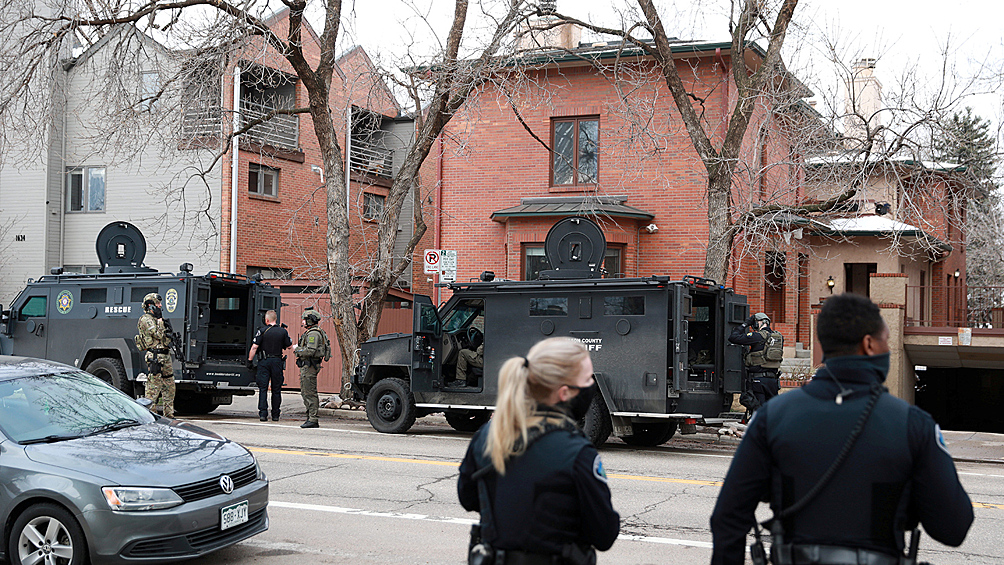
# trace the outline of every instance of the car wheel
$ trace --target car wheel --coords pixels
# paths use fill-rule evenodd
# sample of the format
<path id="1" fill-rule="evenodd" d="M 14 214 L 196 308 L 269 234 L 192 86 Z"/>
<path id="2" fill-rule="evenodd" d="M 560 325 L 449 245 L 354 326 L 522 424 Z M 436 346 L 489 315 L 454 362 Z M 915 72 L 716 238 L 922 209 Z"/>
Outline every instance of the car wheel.
<path id="1" fill-rule="evenodd" d="M 414 396 L 409 386 L 404 380 L 396 378 L 384 378 L 376 383 L 368 393 L 366 405 L 367 418 L 376 430 L 385 433 L 403 433 L 409 430 L 415 422 L 417 415 Z"/>
<path id="2" fill-rule="evenodd" d="M 449 411 L 445 412 L 445 419 L 453 429 L 463 432 L 475 432 L 491 418 L 491 412 L 484 410 L 478 410 L 476 411 Z"/>
<path id="3" fill-rule="evenodd" d="M 87 366 L 86 371 L 118 389 L 131 397 L 135 398 L 133 382 L 128 380 L 125 371 L 123 363 L 118 359 L 107 357 L 102 357 L 94 360 Z"/>
<path id="4" fill-rule="evenodd" d="M 605 443 L 612 431 L 612 425 L 609 412 L 606 406 L 605 401 L 600 394 L 596 394 L 592 399 L 589 407 L 583 420 L 579 422 L 580 427 L 590 441 L 594 446 L 598 447 Z"/>
<path id="5" fill-rule="evenodd" d="M 8 549 L 8 557 L 11 565 L 43 564 L 48 565 L 82 565 L 88 562 L 88 554 L 83 531 L 73 516 L 63 507 L 48 503 L 32 505 L 21 513 L 15 521 L 10 534 Z"/>
<path id="6" fill-rule="evenodd" d="M 627 445 L 649 447 L 660 445 L 672 438 L 678 427 L 676 422 L 663 422 L 659 423 L 632 423 L 632 434 L 621 438 Z"/>

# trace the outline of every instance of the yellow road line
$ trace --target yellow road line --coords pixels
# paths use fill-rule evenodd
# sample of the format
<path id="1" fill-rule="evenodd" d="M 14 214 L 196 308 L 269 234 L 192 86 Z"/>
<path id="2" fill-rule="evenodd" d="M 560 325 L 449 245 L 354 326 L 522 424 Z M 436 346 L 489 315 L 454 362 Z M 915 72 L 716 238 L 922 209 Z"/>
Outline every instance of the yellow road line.
<path id="1" fill-rule="evenodd" d="M 457 467 L 460 463 L 453 462 L 403 458 L 386 457 L 362 455 L 346 454 L 307 451 L 287 450 L 267 448 L 254 448 L 250 451 L 257 453 L 266 453 L 292 455 L 298 455 L 333 458 L 363 460 L 408 463 L 413 463 Z"/>
<path id="2" fill-rule="evenodd" d="M 455 462 L 420 459 L 349 454 L 267 448 L 252 448 L 251 451 L 255 453 L 265 453 L 285 455 L 294 455 L 344 459 L 407 463 L 458 467 L 459 463 Z M 618 474 L 610 473 L 607 478 L 638 481 L 721 487 L 723 483 L 719 481 L 708 481 Z M 1004 510 L 1004 504 L 973 502 L 973 508 Z"/>

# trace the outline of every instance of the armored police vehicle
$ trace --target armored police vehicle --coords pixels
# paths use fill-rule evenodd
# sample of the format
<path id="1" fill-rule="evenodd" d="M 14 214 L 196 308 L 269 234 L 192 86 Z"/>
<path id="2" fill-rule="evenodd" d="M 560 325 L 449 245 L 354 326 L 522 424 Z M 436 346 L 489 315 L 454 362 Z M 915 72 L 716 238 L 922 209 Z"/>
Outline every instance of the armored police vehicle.
<path id="1" fill-rule="evenodd" d="M 364 342 L 352 380 L 355 399 L 366 402 L 368 419 L 376 430 L 392 433 L 406 432 L 420 416 L 443 411 L 454 429 L 472 431 L 487 421 L 495 403 L 499 368 L 510 357 L 524 355 L 534 343 L 551 336 L 567 336 L 581 341 L 590 350 L 599 390 L 582 426 L 594 444 L 601 445 L 612 433 L 632 445 L 654 446 L 669 440 L 677 430 L 694 434 L 697 423 L 711 423 L 730 410 L 734 393 L 742 393 L 741 348 L 726 343 L 732 328 L 743 323 L 749 312 L 745 297 L 706 279 L 687 277 L 679 282 L 662 275 L 643 278 L 600 278 L 606 243 L 600 226 L 585 217 L 571 217 L 554 224 L 547 237 L 544 250 L 552 268 L 535 281 L 495 280 L 489 271 L 477 282 L 446 284 L 454 295 L 437 310 L 428 296 L 415 296 L 413 334 L 387 334 Z M 470 367 L 464 380 L 454 379 L 461 349 L 476 350 L 483 344 L 483 369 Z"/>
<path id="2" fill-rule="evenodd" d="M 160 272 L 143 265 L 146 249 L 144 237 L 134 225 L 116 221 L 102 228 L 97 241 L 97 254 L 103 265 L 100 274 L 62 273 L 60 269 L 27 284 L 0 319 L 0 353 L 43 358 L 80 367 L 133 396 L 143 394 L 144 357 L 134 343 L 144 295 L 157 292 L 163 299 L 163 316 L 175 334 L 172 355 L 177 390 L 175 408 L 182 413 L 208 413 L 221 404 L 231 404 L 233 395 L 250 395 L 257 391 L 252 370 L 245 367 L 255 327 L 262 324 L 266 310 L 280 310 L 280 290 L 245 276 L 219 272 L 194 276 L 191 263 L 182 264 L 178 273 Z"/>

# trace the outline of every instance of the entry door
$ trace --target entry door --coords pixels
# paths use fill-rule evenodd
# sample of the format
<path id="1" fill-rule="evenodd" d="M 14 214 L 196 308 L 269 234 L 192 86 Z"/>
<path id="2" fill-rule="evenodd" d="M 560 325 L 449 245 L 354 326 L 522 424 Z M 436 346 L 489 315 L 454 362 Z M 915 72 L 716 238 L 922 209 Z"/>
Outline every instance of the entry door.
<path id="1" fill-rule="evenodd" d="M 12 334 L 14 355 L 42 358 L 46 358 L 47 350 L 50 299 L 48 289 L 37 289 L 32 291 L 16 310 L 11 310 L 13 329 Z"/>

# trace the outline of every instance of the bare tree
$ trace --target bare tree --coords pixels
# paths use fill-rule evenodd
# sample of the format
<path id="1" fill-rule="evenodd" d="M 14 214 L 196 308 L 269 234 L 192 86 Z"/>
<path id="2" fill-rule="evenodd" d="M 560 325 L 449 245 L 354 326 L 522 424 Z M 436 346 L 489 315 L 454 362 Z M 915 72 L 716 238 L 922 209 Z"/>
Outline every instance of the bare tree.
<path id="1" fill-rule="evenodd" d="M 326 273 L 335 327 L 341 350 L 344 383 L 354 365 L 354 351 L 376 331 L 385 298 L 402 273 L 409 268 L 413 249 L 425 232 L 418 188 L 421 167 L 440 133 L 471 93 L 512 53 L 512 31 L 531 11 L 522 0 L 478 3 L 478 33 L 469 34 L 469 0 L 455 0 L 452 20 L 439 47 L 409 54 L 414 64 L 397 79 L 415 107 L 416 132 L 390 189 L 366 263 L 354 261 L 350 249 L 351 223 L 347 209 L 343 148 L 338 137 L 340 113 L 331 107 L 333 75 L 337 72 L 337 50 L 344 13 L 341 0 L 329 0 L 323 4 L 323 28 L 316 34 L 305 20 L 308 0 L 284 0 L 289 22 L 276 27 L 267 3 L 254 1 L 185 0 L 176 2 L 128 2 L 93 0 L 76 10 L 77 3 L 66 0 L 38 0 L 38 4 L 5 2 L 0 27 L 6 49 L 0 57 L 12 70 L 0 86 L 0 124 L 22 131 L 46 131 L 46 111 L 59 101 L 47 87 L 58 66 L 72 59 L 74 49 L 100 42 L 113 42 L 118 67 L 93 80 L 101 86 L 96 92 L 108 99 L 105 127 L 95 130 L 94 140 L 128 153 L 143 145 L 143 132 L 159 131 L 150 124 L 181 114 L 192 115 L 191 101 L 211 99 L 219 93 L 221 70 L 239 61 L 251 61 L 267 80 L 280 80 L 278 68 L 290 70 L 307 91 L 307 106 L 293 108 L 291 100 L 276 100 L 268 112 L 231 130 L 220 122 L 221 137 L 190 135 L 193 144 L 204 140 L 213 154 L 177 175 L 177 184 L 203 187 L 211 194 L 206 176 L 227 153 L 232 138 L 279 117 L 300 114 L 308 116 L 318 141 L 324 172 L 327 256 Z M 156 88 L 143 90 L 140 77 L 130 75 L 130 64 L 158 57 L 171 60 L 171 73 Z M 393 255 L 402 205 L 409 194 L 416 194 L 416 227 L 404 254 Z M 147 128 L 135 127 L 139 115 Z M 359 287 L 365 290 L 361 298 L 353 298 Z M 179 131 L 177 124 L 159 130 Z M 202 215 L 212 217 L 208 203 Z M 202 90 L 203 96 L 193 96 L 193 90 Z M 34 115 L 38 123 L 24 123 Z"/>

